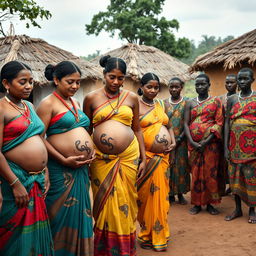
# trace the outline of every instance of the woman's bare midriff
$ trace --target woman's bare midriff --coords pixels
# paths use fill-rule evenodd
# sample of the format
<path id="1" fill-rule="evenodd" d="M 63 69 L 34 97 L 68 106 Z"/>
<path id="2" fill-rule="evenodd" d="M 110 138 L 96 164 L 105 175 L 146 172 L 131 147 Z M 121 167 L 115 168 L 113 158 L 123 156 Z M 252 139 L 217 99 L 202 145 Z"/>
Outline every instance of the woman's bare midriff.
<path id="1" fill-rule="evenodd" d="M 86 130 L 82 127 L 78 127 L 76 128 L 71 130 L 64 133 L 59 134 L 55 134 L 48 137 L 47 140 L 53 147 L 65 157 L 83 155 L 85 156 L 85 159 L 90 159 L 92 155 L 93 151 L 93 142 L 90 136 Z"/>
<path id="2" fill-rule="evenodd" d="M 47 164 L 48 157 L 47 150 L 45 146 L 43 141 L 39 135 L 36 135 L 32 137 L 27 139 L 23 142 L 17 146 L 10 150 L 5 153 L 4 154 L 5 158 L 15 163 L 28 172 L 38 172 L 44 169 Z"/>
<path id="3" fill-rule="evenodd" d="M 167 128 L 164 126 L 163 125 L 160 129 L 159 133 L 155 136 L 153 144 L 150 150 L 150 152 L 157 153 L 163 153 L 168 147 L 171 143 L 171 137 L 169 133 Z"/>
<path id="4" fill-rule="evenodd" d="M 132 141 L 134 137 L 134 133 L 131 127 L 125 125 L 117 121 L 113 120 L 109 120 L 104 122 L 98 126 L 94 129 L 93 138 L 93 140 L 98 149 L 102 152 L 106 154 L 114 154 L 114 155 L 122 153 L 130 144 Z"/>

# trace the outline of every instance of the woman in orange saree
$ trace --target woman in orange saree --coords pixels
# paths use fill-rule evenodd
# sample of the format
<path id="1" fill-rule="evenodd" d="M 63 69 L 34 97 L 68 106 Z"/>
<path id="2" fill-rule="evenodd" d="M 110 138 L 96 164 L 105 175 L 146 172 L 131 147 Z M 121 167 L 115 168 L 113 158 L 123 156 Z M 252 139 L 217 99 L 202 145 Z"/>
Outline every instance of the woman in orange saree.
<path id="1" fill-rule="evenodd" d="M 87 95 L 84 101 L 84 111 L 91 120 L 93 125 L 93 139 L 96 149 L 96 158 L 90 166 L 92 187 L 94 200 L 93 211 L 93 216 L 95 221 L 94 232 L 95 236 L 94 243 L 94 256 L 106 256 L 117 255 L 124 256 L 128 255 L 132 256 L 136 255 L 135 240 L 135 236 L 137 212 L 137 200 L 136 181 L 138 172 L 143 172 L 146 163 L 143 139 L 139 123 L 139 110 L 138 97 L 134 94 L 128 91 L 119 89 L 123 84 L 126 71 L 126 63 L 121 59 L 108 56 L 101 57 L 100 63 L 104 68 L 105 86 Z"/>
<path id="2" fill-rule="evenodd" d="M 167 243 L 169 239 L 169 228 L 167 220 L 167 217 L 169 209 L 169 173 L 169 152 L 175 147 L 175 141 L 173 132 L 171 128 L 167 129 L 168 121 L 168 117 L 166 113 L 163 101 L 159 100 L 154 100 L 158 93 L 160 88 L 159 79 L 154 73 L 147 73 L 142 77 L 141 82 L 142 86 L 140 89 L 142 96 L 140 103 L 140 124 L 142 128 L 146 152 L 147 163 L 145 175 L 138 180 L 138 208 L 139 206 L 138 218 L 141 228 L 138 238 L 141 247 L 147 249 L 151 248 L 157 251 L 165 251 L 167 248 Z"/>

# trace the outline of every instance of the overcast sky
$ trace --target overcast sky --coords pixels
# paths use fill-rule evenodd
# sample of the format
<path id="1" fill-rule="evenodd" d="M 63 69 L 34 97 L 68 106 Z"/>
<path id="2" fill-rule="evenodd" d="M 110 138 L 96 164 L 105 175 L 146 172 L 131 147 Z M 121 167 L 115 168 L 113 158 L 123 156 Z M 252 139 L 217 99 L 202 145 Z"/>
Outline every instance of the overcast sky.
<path id="1" fill-rule="evenodd" d="M 119 47 L 127 42 L 118 40 L 117 38 L 111 38 L 108 33 L 103 32 L 97 37 L 92 35 L 88 36 L 85 31 L 85 24 L 89 24 L 94 14 L 96 14 L 100 11 L 104 11 L 111 0 L 36 0 L 36 2 L 52 13 L 52 19 L 40 21 L 41 29 L 32 27 L 28 29 L 25 28 L 25 23 L 18 21 L 14 21 L 15 31 L 16 34 L 26 34 L 31 37 L 41 38 L 49 43 L 73 53 L 78 56 L 85 56 L 93 53 L 99 50 L 103 53 L 109 50 Z M 174 33 L 178 37 L 186 37 L 194 40 L 197 44 L 200 40 L 202 35 L 206 34 L 210 36 L 223 37 L 230 35 L 237 37 L 256 28 L 256 0 L 166 0 L 161 16 L 164 16 L 170 20 L 174 18 L 178 20 L 180 25 L 179 31 Z"/>

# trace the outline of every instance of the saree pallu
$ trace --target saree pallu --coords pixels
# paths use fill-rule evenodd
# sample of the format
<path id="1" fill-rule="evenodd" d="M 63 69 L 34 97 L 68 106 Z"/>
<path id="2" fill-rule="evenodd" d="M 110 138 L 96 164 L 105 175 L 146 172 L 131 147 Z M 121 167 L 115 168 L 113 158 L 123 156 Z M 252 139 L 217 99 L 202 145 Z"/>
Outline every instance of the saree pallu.
<path id="1" fill-rule="evenodd" d="M 157 101 L 155 104 L 155 108 L 144 115 L 140 118 L 140 122 L 142 129 L 145 143 L 147 163 L 146 172 L 144 176 L 138 180 L 137 187 L 138 185 L 138 208 L 139 206 L 138 218 L 141 228 L 141 230 L 138 236 L 138 240 L 143 248 L 153 248 L 158 251 L 166 250 L 169 237 L 169 228 L 167 220 L 167 217 L 169 209 L 169 155 L 159 154 L 153 153 L 149 151 L 154 141 L 155 137 L 159 132 L 162 125 L 166 125 L 168 122 L 168 117 L 164 112 L 164 108 L 161 101 Z"/>
<path id="2" fill-rule="evenodd" d="M 31 175 L 16 164 L 8 160 L 8 163 L 14 173 L 26 189 L 29 195 L 29 201 L 28 206 L 21 208 L 17 208 L 11 186 L 1 177 L 2 185 L 3 205 L 0 214 L 0 255 L 8 256 L 12 256 L 16 255 L 23 256 L 33 255 L 38 256 L 53 256 L 54 254 L 51 231 L 45 204 L 42 194 L 42 190 L 44 186 L 44 174 Z"/>
<path id="3" fill-rule="evenodd" d="M 184 194 L 190 191 L 190 170 L 188 162 L 188 150 L 186 138 L 183 138 L 182 142 L 177 146 L 176 146 L 174 150 L 170 155 L 171 159 L 170 168 L 170 197 L 178 194 Z M 186 101 L 189 99 L 184 97 L 183 101 L 175 105 L 169 104 L 168 110 L 167 114 L 168 114 L 169 121 L 174 132 L 175 140 L 177 140 L 180 136 L 184 130 L 184 112 Z"/>
<path id="4" fill-rule="evenodd" d="M 203 152 L 199 152 L 189 145 L 190 157 L 190 163 L 192 176 L 191 199 L 191 204 L 198 205 L 216 204 L 221 202 L 221 195 L 225 189 L 224 175 L 220 161 L 221 134 L 222 132 L 224 119 L 223 114 L 223 108 L 219 98 L 211 98 L 198 105 L 191 110 L 191 119 L 189 127 L 192 138 L 194 141 L 199 142 L 203 139 L 206 139 L 213 132 L 215 136 L 208 145 L 206 145 Z"/>
<path id="5" fill-rule="evenodd" d="M 89 186 L 90 188 L 88 173 L 88 167 L 84 166 L 74 169 L 64 166 L 49 158 L 48 164 L 51 186 L 46 198 L 46 203 L 50 221 L 54 243 L 55 255 L 65 256 L 82 255 L 93 255 L 92 242 L 92 238 L 93 234 L 92 229 L 92 220 L 91 207 L 89 195 Z"/>
<path id="6" fill-rule="evenodd" d="M 256 96 L 254 95 L 248 98 L 242 99 L 233 106 L 230 112 L 230 137 L 229 148 L 230 152 L 229 171 L 230 183 L 231 189 L 233 193 L 239 195 L 242 200 L 250 207 L 256 207 Z"/>
<path id="7" fill-rule="evenodd" d="M 126 256 L 128 255 L 132 256 L 136 255 L 135 241 L 136 237 L 135 233 L 136 229 L 137 206 L 136 199 L 137 201 L 136 181 L 139 156 L 139 146 L 136 136 L 127 149 L 120 154 L 116 155 L 108 155 L 101 153 L 96 147 L 96 158 L 90 166 L 91 172 L 91 180 L 94 199 L 93 214 L 95 221 L 94 234 L 95 232 L 94 243 L 94 256 L 110 256 L 115 255 Z"/>

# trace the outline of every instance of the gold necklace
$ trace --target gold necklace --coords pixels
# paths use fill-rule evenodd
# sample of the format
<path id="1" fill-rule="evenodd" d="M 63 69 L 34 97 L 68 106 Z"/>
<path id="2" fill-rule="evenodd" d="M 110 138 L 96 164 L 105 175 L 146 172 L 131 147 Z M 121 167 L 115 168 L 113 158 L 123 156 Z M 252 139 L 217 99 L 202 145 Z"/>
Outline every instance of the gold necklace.
<path id="1" fill-rule="evenodd" d="M 28 108 L 26 104 L 22 99 L 21 102 L 23 106 L 23 108 L 18 106 L 13 102 L 6 96 L 4 97 L 7 102 L 14 108 L 23 116 L 32 123 L 32 121 L 29 117 Z"/>
<path id="2" fill-rule="evenodd" d="M 145 102 L 141 97 L 141 102 L 145 105 L 149 107 L 153 107 L 155 104 L 155 102 L 151 103 L 152 104 Z"/>
<path id="3" fill-rule="evenodd" d="M 120 92 L 118 92 L 118 94 L 113 97 L 109 97 L 106 91 L 104 89 L 104 94 L 106 97 L 108 102 L 111 107 L 114 114 L 118 114 L 119 108 L 119 100 Z M 117 96 L 117 103 L 115 107 L 113 107 L 110 101 L 111 100 L 116 98 Z"/>

